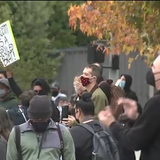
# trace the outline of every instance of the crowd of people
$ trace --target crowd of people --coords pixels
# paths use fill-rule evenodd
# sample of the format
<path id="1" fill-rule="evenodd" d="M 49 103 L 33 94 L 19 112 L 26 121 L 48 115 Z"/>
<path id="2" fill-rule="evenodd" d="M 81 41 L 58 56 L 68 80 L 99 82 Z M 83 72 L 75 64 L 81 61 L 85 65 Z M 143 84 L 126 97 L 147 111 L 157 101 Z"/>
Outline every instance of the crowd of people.
<path id="1" fill-rule="evenodd" d="M 160 123 L 159 119 L 160 107 L 160 92 L 158 91 L 146 104 L 143 109 L 138 100 L 136 93 L 131 89 L 132 81 L 132 76 L 125 74 L 121 75 L 114 85 L 112 79 L 103 79 L 103 66 L 97 62 L 84 67 L 82 75 L 76 75 L 72 82 L 76 93 L 69 97 L 61 92 L 60 86 L 56 83 L 50 85 L 45 78 L 35 78 L 31 83 L 31 88 L 23 92 L 16 82 L 11 72 L 5 71 L 0 71 L 0 160 L 31 160 L 35 159 L 40 160 L 90 160 L 135 160 L 135 151 L 141 150 L 141 160 L 160 160 Z M 160 90 L 160 55 L 155 60 L 151 69 L 147 72 L 146 79 L 147 83 Z M 107 137 L 107 144 L 100 142 L 103 146 L 96 151 L 94 147 L 98 143 L 97 139 L 101 139 Z M 114 151 L 107 148 L 108 144 L 114 147 Z M 111 157 L 106 159 L 106 156 Z M 108 143 L 109 140 L 112 144 Z"/>

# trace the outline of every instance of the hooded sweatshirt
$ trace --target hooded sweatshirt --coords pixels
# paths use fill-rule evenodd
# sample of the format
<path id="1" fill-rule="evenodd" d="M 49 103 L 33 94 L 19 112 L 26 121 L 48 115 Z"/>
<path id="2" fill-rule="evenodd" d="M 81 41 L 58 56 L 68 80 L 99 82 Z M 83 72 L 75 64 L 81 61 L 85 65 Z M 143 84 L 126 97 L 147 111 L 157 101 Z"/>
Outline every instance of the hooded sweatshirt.
<path id="1" fill-rule="evenodd" d="M 132 84 L 132 77 L 129 75 L 125 74 L 121 75 L 124 76 L 126 81 L 125 80 L 125 85 L 124 90 L 126 94 L 125 97 L 131 99 L 132 99 L 138 102 L 138 98 L 135 92 L 130 89 L 132 88 L 130 88 Z"/>
<path id="2" fill-rule="evenodd" d="M 49 95 L 50 91 L 50 87 L 47 81 L 43 78 L 36 78 L 32 81 L 31 86 L 32 88 L 36 85 L 42 86 L 41 87 L 43 91 L 43 93 L 41 94 L 45 95 Z M 53 101 L 51 99 L 52 107 L 52 111 L 53 109 L 52 116 L 51 117 L 53 121 L 58 122 L 60 121 L 60 114 L 58 109 Z"/>
<path id="3" fill-rule="evenodd" d="M 0 106 L 6 109 L 6 110 L 10 109 L 14 107 L 17 107 L 18 106 L 18 102 L 13 93 L 11 92 L 7 98 L 0 102 Z"/>

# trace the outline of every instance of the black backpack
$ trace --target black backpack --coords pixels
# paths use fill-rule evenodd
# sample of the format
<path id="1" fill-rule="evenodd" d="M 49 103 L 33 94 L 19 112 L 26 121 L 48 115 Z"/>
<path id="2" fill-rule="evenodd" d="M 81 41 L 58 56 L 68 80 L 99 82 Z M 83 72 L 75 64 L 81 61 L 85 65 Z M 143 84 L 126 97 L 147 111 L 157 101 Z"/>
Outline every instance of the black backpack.
<path id="1" fill-rule="evenodd" d="M 15 142 L 18 154 L 18 160 L 24 160 L 22 159 L 21 148 L 21 135 L 20 128 L 18 125 L 14 127 L 15 129 Z M 63 150 L 64 144 L 63 139 L 60 128 L 58 123 L 56 123 L 57 129 L 58 134 L 59 136 L 61 147 L 60 152 L 61 150 L 61 158 L 59 159 L 64 160 Z M 42 145 L 39 149 L 38 157 L 40 154 Z"/>
<path id="2" fill-rule="evenodd" d="M 103 128 L 99 122 L 94 124 L 95 125 L 99 125 L 101 129 L 97 132 L 95 132 L 93 128 L 87 124 L 80 124 L 80 126 L 86 129 L 93 134 L 93 147 L 92 156 L 92 160 L 120 160 L 120 159 L 117 146 L 113 139 L 112 138 Z"/>

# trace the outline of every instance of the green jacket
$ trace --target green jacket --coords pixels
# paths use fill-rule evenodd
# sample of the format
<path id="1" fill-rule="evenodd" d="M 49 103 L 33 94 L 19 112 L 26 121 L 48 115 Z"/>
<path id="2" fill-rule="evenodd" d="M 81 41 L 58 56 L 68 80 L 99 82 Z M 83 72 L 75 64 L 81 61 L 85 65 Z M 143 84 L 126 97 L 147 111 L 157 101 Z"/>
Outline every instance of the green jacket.
<path id="1" fill-rule="evenodd" d="M 4 100 L 0 102 L 0 107 L 2 107 L 7 110 L 13 107 L 17 107 L 19 103 L 18 102 L 18 101 L 14 95 L 13 93 L 9 93 L 11 94 Z"/>
<path id="2" fill-rule="evenodd" d="M 61 146 L 57 129 L 57 127 L 53 121 L 51 119 L 51 122 L 48 127 L 45 133 L 44 134 L 44 138 L 42 142 L 42 147 L 40 155 L 39 160 L 59 160 L 59 159 L 61 155 L 61 151 L 60 153 Z M 20 124 L 21 136 L 21 142 L 22 156 L 23 160 L 37 160 L 37 158 L 39 150 L 39 146 L 40 142 L 38 142 L 38 135 L 34 132 L 32 127 L 29 123 L 29 121 L 25 123 L 21 125 Z M 60 124 L 60 128 L 62 135 L 64 144 L 63 153 L 65 160 L 75 160 L 75 152 L 74 143 L 70 133 L 68 129 L 64 126 Z M 15 131 L 13 127 L 8 141 L 7 152 L 7 160 L 18 160 L 17 154 L 18 155 L 15 142 Z"/>
<path id="3" fill-rule="evenodd" d="M 96 88 L 92 94 L 92 98 L 95 108 L 95 117 L 96 115 L 96 118 L 100 111 L 102 111 L 107 105 L 108 107 L 109 102 L 108 104 L 108 100 L 106 96 L 103 91 L 99 88 L 97 88 L 97 90 Z"/>

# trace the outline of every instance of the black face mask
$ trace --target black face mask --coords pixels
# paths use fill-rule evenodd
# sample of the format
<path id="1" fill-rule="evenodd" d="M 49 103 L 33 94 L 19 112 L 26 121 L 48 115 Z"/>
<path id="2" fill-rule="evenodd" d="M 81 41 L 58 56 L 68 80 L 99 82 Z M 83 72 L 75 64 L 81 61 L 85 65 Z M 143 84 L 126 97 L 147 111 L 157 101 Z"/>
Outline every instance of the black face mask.
<path id="1" fill-rule="evenodd" d="M 52 91 L 52 96 L 55 97 L 57 96 L 59 92 L 55 90 L 56 91 Z"/>
<path id="2" fill-rule="evenodd" d="M 146 80 L 147 84 L 151 85 L 151 86 L 155 87 L 155 80 L 154 75 L 152 71 L 152 69 L 151 69 L 147 72 L 146 76 Z"/>
<path id="3" fill-rule="evenodd" d="M 36 132 L 40 133 L 44 133 L 46 130 L 50 122 L 50 119 L 44 122 L 35 122 L 31 121 L 30 123 L 31 123 Z"/>
<path id="4" fill-rule="evenodd" d="M 42 90 L 37 93 L 39 95 L 46 95 L 46 93 Z"/>
<path id="5" fill-rule="evenodd" d="M 159 73 L 160 75 L 160 72 L 158 72 L 154 74 L 152 71 L 152 69 L 151 69 L 147 72 L 146 76 L 146 80 L 147 84 L 151 85 L 151 86 L 155 87 L 155 82 L 159 81 L 160 79 L 155 80 L 155 79 L 154 75 Z"/>

